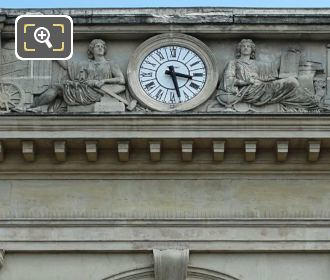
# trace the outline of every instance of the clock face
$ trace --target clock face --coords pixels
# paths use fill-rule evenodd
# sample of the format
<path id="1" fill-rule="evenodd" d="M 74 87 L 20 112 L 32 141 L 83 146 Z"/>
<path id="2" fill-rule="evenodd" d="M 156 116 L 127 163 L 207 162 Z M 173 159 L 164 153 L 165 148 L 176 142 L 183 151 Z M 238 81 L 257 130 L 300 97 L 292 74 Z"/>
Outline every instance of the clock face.
<path id="1" fill-rule="evenodd" d="M 219 77 L 219 73 L 216 60 L 210 49 L 201 41 L 191 36 L 185 34 L 171 33 L 154 36 L 142 43 L 135 51 L 130 59 L 127 72 L 129 89 L 132 95 L 142 104 L 150 109 L 164 112 L 175 111 L 185 111 L 190 110 L 200 105 L 208 99 L 215 91 Z"/>
<path id="2" fill-rule="evenodd" d="M 169 45 L 156 49 L 147 55 L 140 65 L 139 74 L 139 81 L 146 94 L 155 101 L 171 105 L 189 101 L 197 96 L 202 90 L 205 84 L 207 77 L 207 73 L 205 64 L 202 59 L 197 53 L 190 49 L 185 47 L 174 45 Z"/>

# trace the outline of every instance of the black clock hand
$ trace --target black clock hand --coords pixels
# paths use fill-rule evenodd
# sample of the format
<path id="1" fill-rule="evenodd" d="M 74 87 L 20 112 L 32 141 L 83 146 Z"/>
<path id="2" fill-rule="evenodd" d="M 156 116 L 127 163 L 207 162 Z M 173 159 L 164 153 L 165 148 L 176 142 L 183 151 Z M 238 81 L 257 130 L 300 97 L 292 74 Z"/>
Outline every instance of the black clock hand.
<path id="1" fill-rule="evenodd" d="M 173 66 L 169 66 L 170 72 L 171 77 L 176 91 L 179 98 L 180 98 L 181 95 L 180 94 L 179 88 L 177 80 L 175 73 L 174 68 Z"/>
<path id="2" fill-rule="evenodd" d="M 191 75 L 187 75 L 182 73 L 176 72 L 174 72 L 175 76 L 180 77 L 191 79 L 192 79 L 192 76 Z M 165 74 L 171 75 L 171 71 L 167 70 L 166 69 Z"/>

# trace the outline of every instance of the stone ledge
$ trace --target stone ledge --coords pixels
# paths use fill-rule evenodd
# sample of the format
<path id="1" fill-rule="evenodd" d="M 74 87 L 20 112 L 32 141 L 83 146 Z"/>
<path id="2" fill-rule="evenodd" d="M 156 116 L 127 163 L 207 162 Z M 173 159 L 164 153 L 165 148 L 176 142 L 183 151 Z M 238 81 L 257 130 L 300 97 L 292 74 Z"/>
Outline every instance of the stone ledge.
<path id="1" fill-rule="evenodd" d="M 127 227 L 124 232 L 122 228 L 114 227 L 92 227 L 84 226 L 47 228 L 43 227 L 35 228 L 30 227 L 18 228 L 2 228 L 0 246 L 7 252 L 78 252 L 129 252 L 148 251 L 157 248 L 165 248 L 170 246 L 187 248 L 191 251 L 198 252 L 238 252 L 326 252 L 330 252 L 330 243 L 329 228 L 280 227 L 272 228 L 265 226 L 247 228 L 238 226 L 232 227 L 209 227 L 205 228 L 179 226 L 175 227 L 155 227 L 151 226 L 145 227 Z"/>
<path id="2" fill-rule="evenodd" d="M 112 227 L 150 227 L 148 226 L 157 227 L 177 227 L 175 226 L 204 227 L 258 227 L 263 226 L 273 228 L 282 227 L 286 228 L 303 227 L 323 227 L 330 228 L 330 218 L 204 218 L 154 218 L 93 218 L 56 218 L 18 218 L 6 219 L 0 218 L 1 226 L 2 228 L 11 227 L 74 227 L 80 226 L 105 227 L 103 226 Z"/>
<path id="3" fill-rule="evenodd" d="M 154 138 L 161 139 L 192 139 L 196 138 L 201 139 L 227 138 L 244 139 L 256 138 L 269 139 L 283 138 L 308 139 L 313 138 L 330 139 L 330 115 L 221 115 L 199 114 L 186 114 L 174 115 L 162 114 L 144 115 L 134 114 L 120 115 L 116 114 L 110 115 L 68 115 L 1 115 L 0 132 L 0 139 L 70 139 L 130 139 L 134 138 L 143 139 L 150 139 Z"/>
<path id="4" fill-rule="evenodd" d="M 235 24 L 239 23 L 254 24 L 273 24 L 277 23 L 282 24 L 330 24 L 330 9 L 326 8 L 296 9 L 271 9 L 262 8 L 258 9 L 254 8 L 197 8 L 134 8 L 112 9 L 97 8 L 85 9 L 0 9 L 0 14 L 7 19 L 2 18 L 1 20 L 6 22 L 6 24 L 14 24 L 14 18 L 21 14 L 30 13 L 59 14 L 70 15 L 73 19 L 75 24 L 82 25 L 109 24 L 196 24 L 196 22 L 200 24 Z"/>
<path id="5" fill-rule="evenodd" d="M 330 253 L 330 242 L 328 241 L 317 242 L 309 241 L 297 241 L 285 242 L 273 241 L 261 242 L 245 241 L 231 242 L 217 241 L 213 242 L 207 241 L 202 242 L 172 241 L 166 241 L 162 242 L 158 241 L 147 241 L 133 242 L 129 241 L 117 242 L 107 241 L 109 242 L 90 242 L 92 241 L 76 242 L 69 241 L 63 242 L 56 241 L 52 242 L 0 242 L 0 246 L 6 249 L 7 253 L 16 252 L 24 252 L 39 253 L 44 252 L 51 253 L 83 252 L 87 253 L 94 252 L 121 252 L 129 253 L 146 252 L 151 251 L 155 248 L 189 248 L 191 253 L 203 252 L 214 253 L 219 252 L 223 253 L 228 252 L 236 252 L 241 253 L 245 252 L 258 253 L 264 252 L 268 253 L 277 252 L 283 252 L 292 253 L 296 252 L 315 253 Z"/>

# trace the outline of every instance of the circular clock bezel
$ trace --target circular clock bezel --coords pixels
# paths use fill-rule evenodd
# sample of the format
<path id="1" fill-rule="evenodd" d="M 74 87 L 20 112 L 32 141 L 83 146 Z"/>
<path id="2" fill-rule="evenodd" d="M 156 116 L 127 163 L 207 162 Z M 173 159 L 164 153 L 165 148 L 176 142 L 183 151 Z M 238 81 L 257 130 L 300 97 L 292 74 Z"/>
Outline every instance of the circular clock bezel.
<path id="1" fill-rule="evenodd" d="M 177 33 L 165 33 L 150 38 L 140 44 L 131 57 L 129 63 L 127 71 L 128 81 L 128 86 L 131 93 L 145 106 L 151 109 L 164 112 L 173 111 L 185 111 L 190 110 L 200 105 L 210 98 L 217 86 L 219 76 L 219 72 L 216 59 L 211 50 L 201 41 L 189 35 Z M 171 46 L 173 45 L 188 48 L 197 54 L 201 58 L 205 65 L 207 77 L 204 86 L 197 96 L 187 101 L 182 103 L 168 104 L 156 101 L 147 94 L 142 87 L 139 78 L 139 73 L 140 67 L 145 58 L 153 51 L 162 47 Z"/>

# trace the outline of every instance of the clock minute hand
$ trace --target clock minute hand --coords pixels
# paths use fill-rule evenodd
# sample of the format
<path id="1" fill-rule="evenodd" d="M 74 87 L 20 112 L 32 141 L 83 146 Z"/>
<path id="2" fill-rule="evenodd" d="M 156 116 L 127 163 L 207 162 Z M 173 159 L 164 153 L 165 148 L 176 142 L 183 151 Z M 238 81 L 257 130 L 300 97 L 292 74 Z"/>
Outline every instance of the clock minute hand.
<path id="1" fill-rule="evenodd" d="M 175 76 L 180 77 L 191 79 L 192 79 L 192 76 L 191 75 L 187 75 L 182 73 L 176 72 L 174 72 Z M 167 70 L 166 69 L 165 74 L 171 75 L 171 71 Z"/>
<path id="2" fill-rule="evenodd" d="M 179 98 L 181 97 L 181 94 L 180 93 L 178 84 L 174 69 L 174 67 L 173 66 L 169 66 L 170 71 L 169 72 L 171 73 L 169 73 L 171 77 L 176 91 Z"/>

